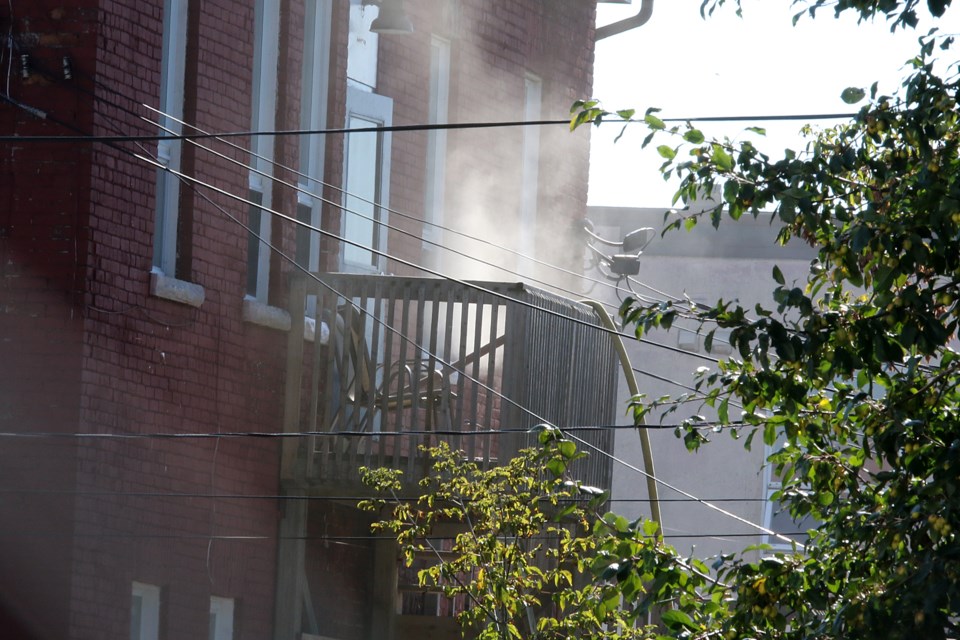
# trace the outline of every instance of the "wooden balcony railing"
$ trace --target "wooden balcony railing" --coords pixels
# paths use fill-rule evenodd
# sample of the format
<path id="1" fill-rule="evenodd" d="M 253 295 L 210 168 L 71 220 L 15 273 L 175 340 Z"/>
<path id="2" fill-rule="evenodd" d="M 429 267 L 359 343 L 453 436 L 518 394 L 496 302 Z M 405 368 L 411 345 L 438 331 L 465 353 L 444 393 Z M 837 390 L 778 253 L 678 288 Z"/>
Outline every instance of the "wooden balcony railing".
<path id="1" fill-rule="evenodd" d="M 600 327 L 589 307 L 525 285 L 490 282 L 463 284 L 440 279 L 319 273 L 316 279 L 294 275 L 291 286 L 290 314 L 293 322 L 288 349 L 285 431 L 313 433 L 310 437 L 285 440 L 281 477 L 288 483 L 317 487 L 356 486 L 359 466 L 403 468 L 409 480 L 422 478 L 426 461 L 417 446 L 445 441 L 487 467 L 536 441 L 527 431 L 543 421 L 562 427 L 612 424 L 616 410 L 617 361 L 612 340 Z M 609 458 L 594 453 L 572 470 L 577 478 L 595 486 L 610 487 L 611 467 Z M 330 330 L 327 345 L 303 340 L 304 314 L 313 318 L 318 330 L 324 322 Z M 609 430 L 573 432 L 601 449 L 610 452 L 614 438 Z"/>

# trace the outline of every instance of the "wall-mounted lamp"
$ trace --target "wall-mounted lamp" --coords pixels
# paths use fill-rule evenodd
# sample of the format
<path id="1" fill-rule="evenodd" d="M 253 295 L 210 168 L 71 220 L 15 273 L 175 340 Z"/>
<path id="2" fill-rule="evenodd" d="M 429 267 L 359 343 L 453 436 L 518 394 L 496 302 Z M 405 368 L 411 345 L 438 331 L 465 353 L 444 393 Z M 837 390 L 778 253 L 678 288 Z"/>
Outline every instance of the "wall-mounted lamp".
<path id="1" fill-rule="evenodd" d="M 26 80 L 30 78 L 31 72 L 30 59 L 28 54 L 21 54 L 20 59 L 20 72 L 22 80 Z"/>
<path id="2" fill-rule="evenodd" d="M 412 23 L 403 8 L 403 0 L 381 0 L 380 5 L 379 14 L 372 24 L 370 30 L 375 33 L 382 34 L 394 34 L 392 35 L 412 33 L 414 30 Z"/>

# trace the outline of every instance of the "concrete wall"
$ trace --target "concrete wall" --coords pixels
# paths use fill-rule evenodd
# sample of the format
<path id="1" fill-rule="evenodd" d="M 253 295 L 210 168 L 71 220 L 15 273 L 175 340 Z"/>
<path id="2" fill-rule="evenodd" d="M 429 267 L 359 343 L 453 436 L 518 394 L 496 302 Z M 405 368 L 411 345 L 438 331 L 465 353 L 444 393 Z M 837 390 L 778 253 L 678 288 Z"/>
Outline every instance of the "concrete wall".
<path id="1" fill-rule="evenodd" d="M 775 243 L 777 228 L 767 217 L 723 221 L 716 230 L 706 220 L 689 232 L 678 230 L 661 237 L 660 232 L 664 226 L 664 210 L 596 207 L 587 212 L 601 236 L 617 240 L 633 229 L 652 226 L 658 233 L 641 257 L 641 270 L 636 279 L 665 294 L 710 305 L 735 300 L 750 311 L 757 303 L 774 309 L 772 268 L 778 265 L 788 282 L 796 281 L 801 287 L 814 252 L 796 242 L 782 248 Z M 765 451 L 761 436 L 756 438 L 751 451 L 725 433 L 707 433 L 711 442 L 692 454 L 671 430 L 649 430 L 657 478 L 753 523 L 763 524 L 767 487 L 763 470 Z M 696 555 L 703 557 L 738 550 L 763 540 L 758 530 L 660 485 L 661 508 L 667 539 L 683 553 L 695 547 Z M 673 350 L 627 340 L 633 367 L 690 386 L 694 384 L 693 372 L 700 366 L 712 367 L 714 363 L 696 356 L 727 357 L 720 340 L 713 341 L 722 351 L 707 354 L 702 338 L 711 327 L 706 326 L 697 338 L 697 325 L 680 319 L 671 331 L 653 331 L 643 337 Z M 650 516 L 645 476 L 618 464 L 614 470 L 613 510 L 631 517 Z M 615 455 L 643 470 L 640 440 L 635 430 L 617 431 Z M 679 396 L 688 390 L 637 372 L 639 388 L 651 401 L 664 395 Z M 690 415 L 702 415 L 710 421 L 717 414 L 699 402 L 690 402 L 664 418 L 662 423 L 674 425 Z M 663 300 L 662 294 L 635 284 L 636 293 Z M 612 290 L 598 285 L 596 292 L 605 291 L 609 302 L 617 301 Z M 647 420 L 652 426 L 660 423 L 659 411 Z M 730 417 L 735 420 L 741 410 L 730 406 Z M 630 396 L 624 385 L 622 395 L 624 405 Z M 632 424 L 632 416 L 624 416 L 622 424 Z"/>

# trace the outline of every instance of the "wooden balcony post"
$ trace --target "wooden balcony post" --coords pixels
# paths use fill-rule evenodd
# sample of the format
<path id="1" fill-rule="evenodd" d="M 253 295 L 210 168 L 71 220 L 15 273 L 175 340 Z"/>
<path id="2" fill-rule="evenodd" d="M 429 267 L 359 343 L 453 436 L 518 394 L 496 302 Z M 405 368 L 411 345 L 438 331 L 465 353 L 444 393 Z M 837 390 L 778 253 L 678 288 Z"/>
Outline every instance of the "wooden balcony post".
<path id="1" fill-rule="evenodd" d="M 289 296 L 289 311 L 291 319 L 291 326 L 288 340 L 285 385 L 285 396 L 283 422 L 283 430 L 285 434 L 298 432 L 300 428 L 300 414 L 302 369 L 303 365 L 306 283 L 304 276 L 296 275 L 291 277 Z M 303 477 L 303 465 L 297 465 L 300 438 L 286 437 L 281 440 L 281 452 L 280 475 L 282 481 Z"/>
<path id="2" fill-rule="evenodd" d="M 394 640 L 396 619 L 398 575 L 397 558 L 398 551 L 396 541 L 391 539 L 383 539 L 374 541 L 375 552 L 374 567 L 373 598 L 369 640 Z"/>

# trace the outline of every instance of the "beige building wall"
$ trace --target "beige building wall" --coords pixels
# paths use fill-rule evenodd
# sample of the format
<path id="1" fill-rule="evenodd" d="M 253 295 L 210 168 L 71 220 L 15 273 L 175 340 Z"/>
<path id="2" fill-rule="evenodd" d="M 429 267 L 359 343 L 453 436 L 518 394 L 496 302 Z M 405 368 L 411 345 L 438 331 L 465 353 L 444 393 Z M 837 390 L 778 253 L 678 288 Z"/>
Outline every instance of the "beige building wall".
<path id="1" fill-rule="evenodd" d="M 686 297 L 709 306 L 720 300 L 737 300 L 748 310 L 758 303 L 773 309 L 772 292 L 776 285 L 771 275 L 774 265 L 779 266 L 789 284 L 794 281 L 802 287 L 814 252 L 797 242 L 782 248 L 775 244 L 777 229 L 768 216 L 759 219 L 725 220 L 716 230 L 705 220 L 691 231 L 676 230 L 661 238 L 665 210 L 594 207 L 587 212 L 600 236 L 616 240 L 635 228 L 652 227 L 658 232 L 641 257 L 641 271 L 634 279 L 669 296 Z M 764 472 L 765 446 L 758 435 L 750 452 L 743 447 L 747 431 L 736 441 L 727 433 L 707 433 L 710 442 L 691 454 L 672 430 L 649 429 L 660 501 L 664 530 L 668 541 L 684 553 L 692 551 L 701 558 L 739 550 L 748 545 L 767 541 L 760 531 L 736 518 L 763 525 L 767 514 L 767 477 Z M 714 339 L 714 353 L 707 353 L 702 342 L 709 326 L 699 334 L 695 322 L 679 321 L 670 331 L 658 330 L 644 337 L 658 346 L 627 340 L 627 347 L 641 392 L 651 399 L 666 395 L 677 396 L 688 391 L 640 371 L 690 386 L 694 384 L 693 372 L 699 367 L 716 365 L 707 358 L 731 358 L 720 339 Z M 644 470 L 640 438 L 636 430 L 617 430 L 614 453 L 624 464 L 614 464 L 612 509 L 630 519 L 651 514 L 645 476 L 636 469 Z M 662 420 L 664 424 L 675 424 L 694 414 L 713 420 L 717 414 L 698 401 L 686 403 Z M 616 290 L 597 284 L 593 296 L 610 303 L 619 303 Z M 630 395 L 623 381 L 620 396 L 622 407 L 620 424 L 632 424 L 632 416 L 625 411 Z M 634 292 L 660 300 L 666 296 L 634 283 Z M 715 506 L 717 510 L 669 488 L 667 484 Z M 660 423 L 659 412 L 647 421 L 653 427 Z M 734 420 L 740 410 L 731 406 L 730 415 Z M 620 290 L 622 298 L 631 292 Z"/>

